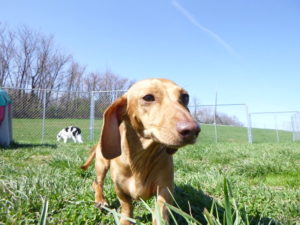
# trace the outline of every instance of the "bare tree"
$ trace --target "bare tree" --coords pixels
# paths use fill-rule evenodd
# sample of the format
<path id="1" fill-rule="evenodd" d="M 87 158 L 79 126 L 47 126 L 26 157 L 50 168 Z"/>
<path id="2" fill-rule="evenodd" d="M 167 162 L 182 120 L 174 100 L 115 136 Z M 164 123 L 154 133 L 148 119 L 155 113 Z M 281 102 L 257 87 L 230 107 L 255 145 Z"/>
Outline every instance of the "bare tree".
<path id="1" fill-rule="evenodd" d="M 53 51 L 53 37 L 39 36 L 38 37 L 36 50 L 34 53 L 34 59 L 31 77 L 31 88 L 46 88 L 47 86 L 47 77 L 49 80 L 49 75 L 52 72 L 50 66 L 51 66 L 51 62 L 53 59 L 52 51 Z"/>
<path id="2" fill-rule="evenodd" d="M 78 63 L 73 61 L 70 66 L 68 70 L 67 75 L 66 86 L 68 91 L 74 91 L 79 92 L 77 91 L 82 91 L 83 87 L 83 82 L 84 78 L 83 78 L 85 71 L 85 67 L 82 66 Z"/>
<path id="3" fill-rule="evenodd" d="M 67 71 L 65 85 L 68 91 L 62 98 L 65 106 L 65 110 L 66 110 L 68 114 L 70 114 L 79 108 L 81 104 L 85 104 L 85 106 L 88 99 L 84 98 L 80 97 L 82 96 L 79 92 L 83 91 L 83 77 L 85 72 L 85 68 L 74 61 L 73 60 Z"/>
<path id="4" fill-rule="evenodd" d="M 92 72 L 93 73 L 89 73 L 85 78 L 84 81 L 85 89 L 89 92 L 93 91 L 100 90 L 100 86 L 101 74 Z"/>
<path id="5" fill-rule="evenodd" d="M 128 88 L 132 83 L 127 78 L 123 78 L 109 71 L 108 71 L 101 75 L 100 84 L 100 89 L 103 90 L 107 91 L 108 90 L 127 90 Z"/>
<path id="6" fill-rule="evenodd" d="M 67 67 L 68 69 L 68 64 L 71 58 L 69 55 L 65 55 L 60 53 L 54 53 L 56 54 L 52 55 L 50 62 L 49 60 L 49 64 L 48 68 L 49 68 L 48 72 L 44 78 L 44 88 L 49 89 L 57 89 L 60 85 L 64 78 L 68 73 L 66 71 Z"/>
<path id="7" fill-rule="evenodd" d="M 21 28 L 17 33 L 17 40 L 18 40 L 15 59 L 16 69 L 14 72 L 15 78 L 14 80 L 15 82 L 14 86 L 20 88 L 28 88 L 30 83 L 30 78 L 32 74 L 32 63 L 34 59 L 34 51 L 35 53 L 37 43 L 36 34 L 31 30 L 26 27 Z"/>
<path id="8" fill-rule="evenodd" d="M 16 41 L 14 59 L 14 63 L 15 69 L 11 71 L 14 75 L 12 86 L 20 88 L 45 89 L 51 89 L 57 87 L 59 82 L 56 82 L 62 80 L 66 72 L 66 67 L 71 58 L 71 57 L 60 52 L 55 46 L 52 36 L 47 36 L 33 31 L 27 27 L 23 26 L 16 34 Z"/>
<path id="9" fill-rule="evenodd" d="M 14 40 L 14 33 L 9 31 L 7 31 L 6 27 L 2 26 L 1 27 L 1 22 L 0 25 L 0 87 L 5 86 L 8 82 L 8 81 L 12 82 L 11 71 L 12 63 L 15 51 Z"/>

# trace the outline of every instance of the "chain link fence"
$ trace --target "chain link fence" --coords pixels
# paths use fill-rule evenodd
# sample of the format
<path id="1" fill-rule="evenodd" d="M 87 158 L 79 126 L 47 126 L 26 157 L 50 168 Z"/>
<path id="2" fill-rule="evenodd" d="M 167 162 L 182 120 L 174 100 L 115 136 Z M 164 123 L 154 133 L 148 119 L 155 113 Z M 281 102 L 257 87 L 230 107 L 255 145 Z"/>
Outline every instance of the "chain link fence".
<path id="1" fill-rule="evenodd" d="M 71 125 L 80 127 L 82 131 L 83 142 L 92 141 L 99 136 L 103 113 L 107 106 L 111 104 L 116 98 L 122 95 L 125 91 L 104 91 L 82 92 L 68 92 L 51 90 L 2 88 L 8 92 L 13 102 L 12 106 L 13 128 L 13 135 L 14 141 L 21 142 L 51 142 L 56 141 L 56 136 L 59 131 L 64 128 Z"/>
<path id="2" fill-rule="evenodd" d="M 13 135 L 14 141 L 19 142 L 38 142 L 47 143 L 55 142 L 57 133 L 62 129 L 71 125 L 80 127 L 82 131 L 83 142 L 98 140 L 101 128 L 103 112 L 115 99 L 124 94 L 125 91 L 104 91 L 82 92 L 61 91 L 33 89 L 2 88 L 7 91 L 12 99 Z M 203 142 L 238 142 L 245 143 L 300 141 L 300 112 L 270 112 L 248 113 L 248 108 L 246 104 L 217 104 L 215 105 L 195 105 L 189 107 L 190 111 L 194 117 L 202 126 L 202 131 L 199 139 Z"/>
<path id="3" fill-rule="evenodd" d="M 236 142 L 247 143 L 251 138 L 251 133 L 249 129 L 248 112 L 248 108 L 246 104 L 218 104 L 214 105 L 198 105 L 190 106 L 189 108 L 194 117 L 201 125 L 202 131 L 199 139 L 204 141 L 211 142 Z"/>
<path id="4" fill-rule="evenodd" d="M 249 114 L 251 130 L 252 130 L 252 142 L 256 143 L 267 142 L 288 142 L 297 141 L 297 137 L 300 133 L 300 121 L 298 116 L 297 118 L 297 111 L 283 111 L 279 112 L 254 112 Z"/>

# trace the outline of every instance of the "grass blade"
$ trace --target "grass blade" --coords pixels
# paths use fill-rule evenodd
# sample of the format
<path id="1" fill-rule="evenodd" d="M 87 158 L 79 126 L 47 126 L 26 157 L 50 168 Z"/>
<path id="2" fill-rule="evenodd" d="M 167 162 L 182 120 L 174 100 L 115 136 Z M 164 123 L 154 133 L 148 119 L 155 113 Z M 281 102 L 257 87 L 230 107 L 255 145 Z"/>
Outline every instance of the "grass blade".
<path id="1" fill-rule="evenodd" d="M 48 200 L 46 199 L 44 200 L 42 201 L 44 201 L 42 211 L 39 222 L 39 225 L 44 225 L 46 224 L 48 209 Z"/>
<path id="2" fill-rule="evenodd" d="M 232 196 L 231 194 L 232 194 L 230 187 L 228 183 L 228 181 L 226 177 L 224 177 L 224 195 L 225 201 L 224 205 L 225 211 L 225 216 L 226 224 L 229 225 L 233 225 L 233 221 L 232 210 L 231 202 L 230 200 Z"/>
<path id="3" fill-rule="evenodd" d="M 180 215 L 188 222 L 188 220 L 194 222 L 196 224 L 202 224 L 194 218 L 192 216 L 185 212 L 180 209 L 177 208 L 171 205 L 166 203 L 167 207 L 171 210 Z"/>

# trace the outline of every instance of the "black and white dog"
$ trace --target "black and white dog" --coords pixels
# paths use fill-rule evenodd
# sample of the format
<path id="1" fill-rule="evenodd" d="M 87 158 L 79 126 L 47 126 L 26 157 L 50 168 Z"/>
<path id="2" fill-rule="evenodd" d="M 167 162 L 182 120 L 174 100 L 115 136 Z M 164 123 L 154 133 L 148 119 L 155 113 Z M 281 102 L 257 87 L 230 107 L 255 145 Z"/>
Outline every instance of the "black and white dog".
<path id="1" fill-rule="evenodd" d="M 57 135 L 57 141 L 60 141 L 62 138 L 64 141 L 65 144 L 69 138 L 70 139 L 72 138 L 75 143 L 83 143 L 81 135 L 81 129 L 77 127 L 73 126 L 68 126 L 60 131 Z"/>

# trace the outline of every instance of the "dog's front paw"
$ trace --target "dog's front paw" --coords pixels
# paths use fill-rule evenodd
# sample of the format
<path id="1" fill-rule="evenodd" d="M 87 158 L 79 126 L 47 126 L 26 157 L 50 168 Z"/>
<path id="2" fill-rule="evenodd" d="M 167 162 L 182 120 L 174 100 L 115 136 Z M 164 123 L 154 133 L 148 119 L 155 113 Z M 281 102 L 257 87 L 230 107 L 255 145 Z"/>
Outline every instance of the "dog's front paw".
<path id="1" fill-rule="evenodd" d="M 95 207 L 100 208 L 98 209 L 102 209 L 104 207 L 108 207 L 108 203 L 104 200 L 103 201 L 95 202 Z"/>

